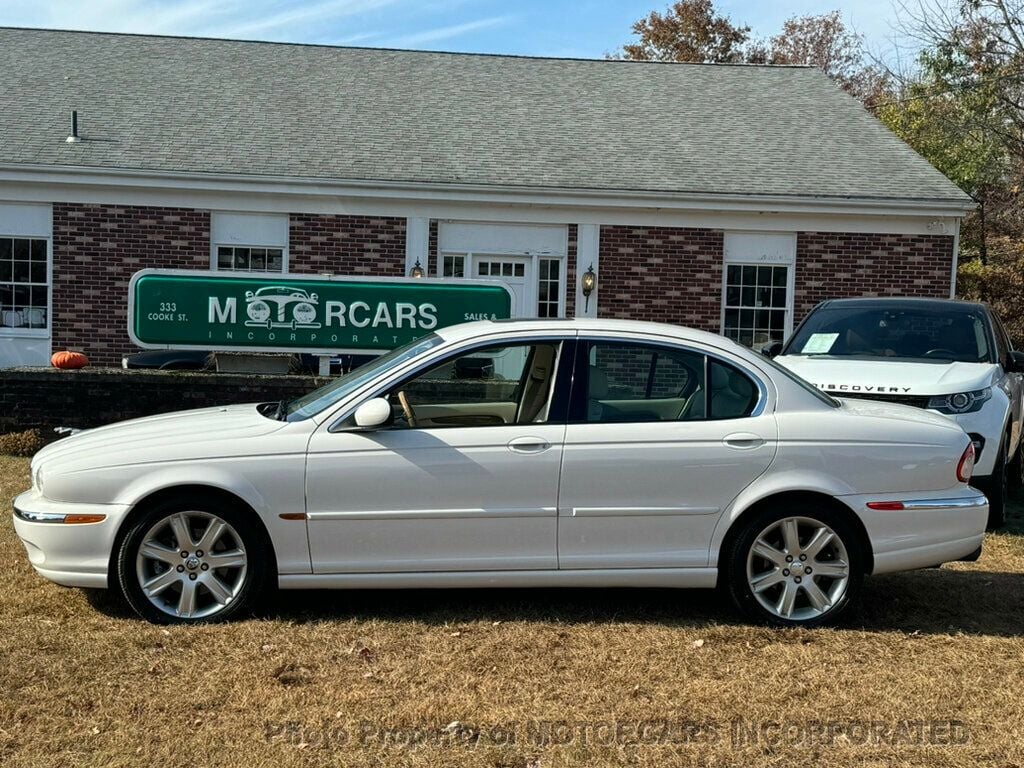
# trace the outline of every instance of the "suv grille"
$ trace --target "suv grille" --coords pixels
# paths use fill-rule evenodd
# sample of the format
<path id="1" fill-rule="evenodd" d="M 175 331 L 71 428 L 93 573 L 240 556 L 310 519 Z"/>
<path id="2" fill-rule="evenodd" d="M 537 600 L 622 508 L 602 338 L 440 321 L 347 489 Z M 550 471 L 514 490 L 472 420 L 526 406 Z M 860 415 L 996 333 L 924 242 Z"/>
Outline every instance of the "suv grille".
<path id="1" fill-rule="evenodd" d="M 830 390 L 825 390 L 827 394 L 836 397 L 845 397 L 876 401 L 889 402 L 921 408 L 927 408 L 928 403 L 931 398 L 930 396 L 920 396 L 897 394 L 882 394 L 851 392 L 845 392 Z"/>

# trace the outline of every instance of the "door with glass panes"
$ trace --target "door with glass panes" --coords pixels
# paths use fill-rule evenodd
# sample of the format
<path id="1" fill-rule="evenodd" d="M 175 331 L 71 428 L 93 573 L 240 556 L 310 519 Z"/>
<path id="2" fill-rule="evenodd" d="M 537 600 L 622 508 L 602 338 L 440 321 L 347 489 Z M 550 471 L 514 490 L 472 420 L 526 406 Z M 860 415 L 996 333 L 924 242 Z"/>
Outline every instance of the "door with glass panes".
<path id="1" fill-rule="evenodd" d="M 442 277 L 501 280 L 509 286 L 514 295 L 513 316 L 523 318 L 537 317 L 544 318 L 554 318 L 563 316 L 564 273 L 563 259 L 557 257 L 474 253 L 464 254 L 442 254 Z"/>

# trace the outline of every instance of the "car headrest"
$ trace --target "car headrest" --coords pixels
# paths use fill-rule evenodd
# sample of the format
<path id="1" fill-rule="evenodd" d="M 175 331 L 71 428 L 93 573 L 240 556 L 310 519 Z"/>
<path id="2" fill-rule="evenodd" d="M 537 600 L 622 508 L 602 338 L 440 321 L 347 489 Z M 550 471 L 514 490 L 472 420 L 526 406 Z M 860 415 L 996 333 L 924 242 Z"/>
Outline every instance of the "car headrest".
<path id="1" fill-rule="evenodd" d="M 589 377 L 588 398 L 592 400 L 605 399 L 608 395 L 608 378 L 606 373 L 601 369 L 593 365 L 589 367 Z"/>
<path id="2" fill-rule="evenodd" d="M 741 398 L 748 398 L 752 396 L 752 387 L 749 380 L 743 375 L 731 368 L 720 365 L 711 365 L 711 389 L 713 394 L 720 393 Z"/>

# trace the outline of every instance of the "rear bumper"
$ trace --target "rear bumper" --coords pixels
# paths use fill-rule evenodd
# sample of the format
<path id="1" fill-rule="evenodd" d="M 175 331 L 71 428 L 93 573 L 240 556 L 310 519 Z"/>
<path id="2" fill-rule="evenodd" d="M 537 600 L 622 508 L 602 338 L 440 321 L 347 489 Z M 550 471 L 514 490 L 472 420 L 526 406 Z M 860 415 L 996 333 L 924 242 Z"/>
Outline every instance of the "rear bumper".
<path id="1" fill-rule="evenodd" d="M 844 497 L 845 501 L 855 510 L 863 523 L 873 547 L 874 565 L 872 573 L 878 574 L 929 567 L 970 557 L 982 546 L 989 510 L 988 500 L 974 488 L 964 486 L 941 492 Z M 869 509 L 866 504 L 871 501 L 901 501 L 905 509 L 884 511 Z"/>
<path id="2" fill-rule="evenodd" d="M 62 503 L 46 499 L 29 490 L 14 499 L 13 525 L 26 550 L 30 562 L 41 576 L 64 586 L 95 588 L 108 587 L 108 572 L 111 552 L 117 529 L 123 516 L 129 509 L 128 505 Z M 70 515 L 104 515 L 102 522 L 76 524 L 61 523 L 60 518 Z"/>

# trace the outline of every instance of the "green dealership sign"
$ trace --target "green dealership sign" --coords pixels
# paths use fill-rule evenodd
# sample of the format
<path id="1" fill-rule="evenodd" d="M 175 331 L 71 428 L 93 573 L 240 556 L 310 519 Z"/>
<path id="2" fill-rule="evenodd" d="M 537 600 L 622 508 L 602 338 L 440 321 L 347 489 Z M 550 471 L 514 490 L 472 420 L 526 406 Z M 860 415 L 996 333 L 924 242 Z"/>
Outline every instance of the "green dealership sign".
<path id="1" fill-rule="evenodd" d="M 333 352 L 338 351 L 382 351 L 397 347 L 442 327 L 479 319 L 503 319 L 511 316 L 511 292 L 504 284 L 492 281 L 315 277 L 237 273 L 222 274 L 184 270 L 146 270 L 135 273 L 130 281 L 129 334 L 133 342 L 144 348 L 187 348 L 216 350 Z"/>

